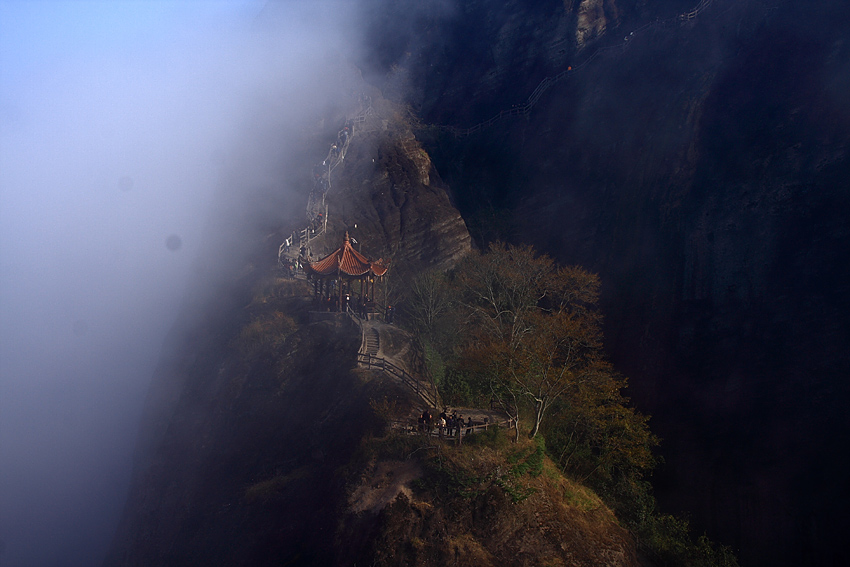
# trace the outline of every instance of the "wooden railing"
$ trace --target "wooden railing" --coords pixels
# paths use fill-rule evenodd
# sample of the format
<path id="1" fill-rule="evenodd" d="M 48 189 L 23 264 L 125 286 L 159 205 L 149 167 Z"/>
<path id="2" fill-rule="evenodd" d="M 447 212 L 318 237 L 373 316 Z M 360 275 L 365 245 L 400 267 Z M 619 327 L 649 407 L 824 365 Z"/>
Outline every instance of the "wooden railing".
<path id="1" fill-rule="evenodd" d="M 422 381 L 411 375 L 405 370 L 382 358 L 362 353 L 358 353 L 357 359 L 359 363 L 364 364 L 369 368 L 377 368 L 399 379 L 432 407 L 436 408 L 438 403 L 436 393 L 431 384 Z"/>
<path id="2" fill-rule="evenodd" d="M 435 425 L 422 427 L 420 424 L 414 423 L 410 420 L 390 420 L 390 426 L 394 429 L 400 429 L 408 433 L 413 434 L 427 435 L 433 437 L 455 441 L 460 444 L 463 437 L 472 434 L 495 427 L 510 429 L 514 427 L 514 420 L 509 418 L 504 420 L 490 423 L 475 422 L 472 426 L 464 425 L 452 427 L 452 435 L 448 434 L 449 427 L 441 428 Z"/>

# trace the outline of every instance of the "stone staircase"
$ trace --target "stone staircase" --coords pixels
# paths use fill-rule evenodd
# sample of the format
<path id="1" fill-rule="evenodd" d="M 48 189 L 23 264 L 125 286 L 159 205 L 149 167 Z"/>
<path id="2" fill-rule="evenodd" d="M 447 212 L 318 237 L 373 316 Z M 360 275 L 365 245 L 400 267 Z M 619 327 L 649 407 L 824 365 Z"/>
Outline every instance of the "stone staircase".
<path id="1" fill-rule="evenodd" d="M 410 374 L 406 369 L 398 364 L 404 364 L 392 357 L 387 359 L 381 351 L 379 323 L 371 321 L 364 321 L 350 311 L 349 314 L 351 321 L 358 325 L 362 334 L 361 345 L 357 355 L 358 363 L 363 367 L 379 369 L 391 377 L 400 381 L 415 392 L 429 407 L 436 408 L 440 405 L 438 393 L 430 381 Z"/>
<path id="2" fill-rule="evenodd" d="M 380 336 L 377 329 L 371 327 L 366 329 L 365 330 L 365 343 L 363 353 L 376 358 L 380 349 Z"/>

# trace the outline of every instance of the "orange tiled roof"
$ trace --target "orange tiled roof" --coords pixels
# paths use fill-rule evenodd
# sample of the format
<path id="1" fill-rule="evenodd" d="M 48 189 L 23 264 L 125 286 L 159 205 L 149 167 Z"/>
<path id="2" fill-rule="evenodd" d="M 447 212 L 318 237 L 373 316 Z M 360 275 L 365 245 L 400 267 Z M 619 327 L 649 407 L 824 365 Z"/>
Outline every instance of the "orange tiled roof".
<path id="1" fill-rule="evenodd" d="M 373 262 L 357 251 L 351 246 L 349 236 L 346 231 L 342 246 L 327 256 L 315 262 L 309 263 L 305 266 L 306 273 L 322 276 L 338 275 L 343 274 L 351 276 L 361 276 L 370 273 L 376 276 L 382 276 L 388 271 L 389 262 L 382 259 Z"/>

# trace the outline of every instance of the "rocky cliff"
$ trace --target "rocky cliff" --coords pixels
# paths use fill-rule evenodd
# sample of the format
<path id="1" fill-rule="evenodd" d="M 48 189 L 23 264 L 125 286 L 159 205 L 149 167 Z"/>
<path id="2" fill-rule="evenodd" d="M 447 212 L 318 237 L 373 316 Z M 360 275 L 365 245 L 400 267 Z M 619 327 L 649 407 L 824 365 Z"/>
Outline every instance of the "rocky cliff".
<path id="1" fill-rule="evenodd" d="M 635 542 L 602 501 L 587 489 L 561 476 L 536 443 L 511 444 L 509 435 L 493 428 L 486 434 L 466 437 L 463 446 L 392 427 L 396 423 L 413 423 L 424 402 L 410 390 L 381 371 L 357 367 L 356 356 L 362 340 L 359 326 L 346 316 L 310 317 L 312 288 L 303 280 L 283 277 L 257 267 L 243 281 L 242 302 L 213 300 L 219 308 L 216 317 L 185 321 L 172 332 L 173 351 L 165 353 L 153 386 L 131 494 L 105 566 L 191 565 L 433 565 L 437 564 L 502 565 L 570 564 L 633 567 L 639 564 Z M 421 372 L 421 356 L 410 336 L 391 327 L 381 339 L 383 353 L 392 353 L 404 367 Z"/>
<path id="2" fill-rule="evenodd" d="M 635 543 L 604 504 L 588 490 L 560 476 L 531 441 L 516 447 L 495 430 L 458 448 L 451 443 L 388 428 L 390 420 L 405 420 L 421 411 L 421 399 L 379 371 L 356 368 L 355 356 L 361 339 L 357 327 L 345 320 L 308 324 L 309 288 L 302 282 L 272 277 L 256 287 L 255 301 L 243 311 L 242 327 L 223 350 L 204 353 L 214 372 L 198 366 L 188 369 L 184 388 L 167 429 L 135 481 L 124 518 L 105 566 L 189 565 L 428 565 L 457 563 L 475 565 L 528 565 L 548 564 L 638 566 Z M 516 472 L 525 464 L 529 474 Z"/>
<path id="3" fill-rule="evenodd" d="M 311 285 L 279 274 L 274 255 L 279 237 L 307 223 L 296 216 L 278 226 L 256 226 L 257 217 L 244 217 L 255 242 L 224 283 L 192 298 L 172 332 L 151 388 L 130 496 L 105 566 L 194 565 L 423 565 L 450 564 L 511 566 L 548 564 L 638 566 L 637 544 L 601 500 L 589 490 L 561 476 L 533 441 L 514 446 L 494 428 L 461 446 L 391 427 L 412 420 L 421 411 L 423 400 L 383 372 L 356 367 L 361 329 L 348 316 L 312 318 Z M 318 254 L 348 230 L 364 244 L 364 250 L 390 256 L 398 280 L 429 267 L 445 267 L 470 249 L 470 237 L 426 153 L 416 141 L 407 122 L 373 91 L 368 119 L 354 133 L 336 167 L 326 194 L 327 229 L 307 245 Z M 382 338 L 382 351 L 406 358 L 399 364 L 421 374 L 421 357 L 412 338 L 398 329 Z M 301 172 L 305 203 L 313 181 Z"/>
<path id="4" fill-rule="evenodd" d="M 406 43 L 392 35 L 375 45 L 376 60 L 401 65 L 383 78 L 406 77 L 407 95 L 426 124 L 455 127 L 422 129 L 425 144 L 477 239 L 530 242 L 566 263 L 579 263 L 598 271 L 603 282 L 607 345 L 617 363 L 628 375 L 636 405 L 652 413 L 667 464 L 655 480 L 659 498 L 670 511 L 690 510 L 696 526 L 741 550 L 742 564 L 835 564 L 847 555 L 836 543 L 848 526 L 834 496 L 846 494 L 847 455 L 832 448 L 850 429 L 840 403 L 847 395 L 850 305 L 847 300 L 847 230 L 850 126 L 848 48 L 846 3 L 740 2 L 468 2 L 449 12 L 420 12 Z M 468 129 L 502 112 L 502 118 Z"/>
<path id="5" fill-rule="evenodd" d="M 335 247 L 348 229 L 370 255 L 392 257 L 400 275 L 430 266 L 445 266 L 471 246 L 467 226 L 480 243 L 497 238 L 530 243 L 565 263 L 584 265 L 602 275 L 607 349 L 630 380 L 635 405 L 652 414 L 667 464 L 653 480 L 666 511 L 689 511 L 696 528 L 740 550 L 742 564 L 803 565 L 843 564 L 847 459 L 838 442 L 850 433 L 841 403 L 848 395 L 850 327 L 847 230 L 850 125 L 847 6 L 834 0 L 817 4 L 673 0 L 407 2 L 366 1 L 373 42 L 361 62 L 377 114 L 353 141 L 328 193 L 328 232 L 312 243 L 317 254 Z M 306 222 L 299 214 L 243 219 L 256 236 L 238 278 L 211 294 L 174 333 L 155 382 L 131 501 L 108 565 L 210 563 L 263 564 L 285 557 L 297 564 L 351 560 L 431 562 L 461 557 L 471 563 L 521 561 L 523 548 L 498 548 L 488 531 L 445 532 L 441 526 L 477 522 L 508 512 L 503 493 L 483 491 L 468 508 L 414 478 L 435 465 L 426 459 L 412 469 L 387 447 L 354 452 L 362 436 L 383 432 L 369 401 L 403 394 L 351 373 L 351 336 L 320 325 L 297 334 L 275 311 L 299 313 L 298 303 L 266 280 L 279 241 Z M 621 565 L 633 561 L 632 546 L 603 509 L 591 507 L 565 521 L 559 507 L 541 514 L 531 506 L 504 520 L 552 535 L 563 525 L 598 523 L 569 553 L 597 538 Z M 330 112 L 287 166 L 320 161 L 335 133 L 361 102 L 357 97 Z M 399 500 L 368 517 L 353 496 L 391 477 L 403 478 Z M 286 339 L 240 352 L 237 339 L 258 316 L 260 323 Z M 315 184 L 307 167 L 288 167 L 302 203 Z M 555 544 L 519 531 L 511 532 L 557 553 Z M 339 546 L 354 537 L 364 544 L 346 555 Z M 316 388 L 329 393 L 321 405 L 306 394 Z M 349 486 L 340 475 L 366 482 Z M 365 458 L 383 453 L 387 464 Z M 454 472 L 475 470 L 457 462 Z"/>
<path id="6" fill-rule="evenodd" d="M 412 117 L 401 107 L 385 100 L 377 89 L 370 88 L 366 119 L 356 128 L 344 158 L 331 174 L 332 185 L 325 196 L 327 207 L 327 233 L 311 242 L 311 252 L 318 255 L 334 250 L 340 243 L 344 232 L 348 231 L 371 256 L 391 259 L 396 273 L 401 276 L 432 267 L 445 269 L 471 250 L 471 239 L 463 219 L 450 200 L 446 186 L 433 166 L 429 156 L 411 130 Z"/>

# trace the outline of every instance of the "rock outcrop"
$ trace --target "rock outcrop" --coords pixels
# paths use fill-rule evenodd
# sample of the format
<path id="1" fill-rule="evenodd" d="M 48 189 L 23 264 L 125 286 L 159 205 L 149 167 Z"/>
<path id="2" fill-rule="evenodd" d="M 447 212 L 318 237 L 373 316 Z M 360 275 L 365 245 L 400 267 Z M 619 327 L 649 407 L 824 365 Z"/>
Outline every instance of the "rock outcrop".
<path id="1" fill-rule="evenodd" d="M 367 75 L 394 97 L 391 104 L 374 91 L 375 121 L 356 135 L 328 195 L 328 234 L 312 243 L 316 254 L 335 248 L 348 229 L 370 255 L 391 257 L 399 277 L 430 267 L 445 267 L 471 247 L 465 219 L 480 242 L 497 238 L 534 244 L 562 262 L 582 264 L 602 274 L 607 345 L 616 363 L 628 376 L 637 407 L 652 414 L 668 465 L 656 477 L 657 493 L 668 512 L 690 512 L 695 528 L 739 550 L 743 564 L 800 565 L 846 563 L 841 537 L 849 530 L 843 506 L 849 457 L 834 442 L 850 435 L 844 406 L 850 370 L 847 241 L 850 116 L 845 94 L 850 83 L 846 2 L 831 0 L 812 5 L 782 0 L 773 4 L 716 0 L 697 20 L 676 19 L 696 2 L 677 1 L 469 2 L 447 11 L 440 3 L 374 1 L 374 53 Z M 135 565 L 321 563 L 361 556 L 390 565 L 398 556 L 422 563 L 451 556 L 509 565 L 522 560 L 518 549 L 495 549 L 485 531 L 442 533 L 439 526 L 510 513 L 486 490 L 474 506 L 456 512 L 413 490 L 414 468 L 362 461 L 355 451 L 364 435 L 381 433 L 369 402 L 383 397 L 405 399 L 404 393 L 352 370 L 346 354 L 357 339 L 323 325 L 289 336 L 285 321 L 267 312 L 259 322 L 287 336 L 282 342 L 262 343 L 249 362 L 228 348 L 249 322 L 238 300 L 266 274 L 259 262 L 230 290 L 226 307 L 173 337 L 182 345 L 162 366 L 156 388 L 171 403 L 145 447 L 128 509 L 108 565 Z M 524 102 L 541 81 L 591 57 L 599 47 L 617 45 L 568 78 L 550 87 L 530 111 L 460 140 L 437 129 L 419 130 L 402 107 L 407 102 L 425 123 L 469 127 Z M 304 146 L 318 155 L 352 110 L 343 107 Z M 605 516 L 612 544 L 605 548 L 621 565 L 631 562 L 630 543 Z M 392 471 L 401 481 L 368 499 L 366 485 L 348 486 L 341 478 L 385 479 Z M 529 520 L 535 529 L 510 531 L 522 538 L 556 529 L 526 509 L 503 521 Z M 334 555 L 354 537 L 363 545 L 348 554 Z M 399 555 L 377 556 L 377 541 Z M 272 241 L 298 226 L 280 225 Z M 307 394 L 318 388 L 328 394 L 319 402 Z M 257 245 L 275 249 L 281 239 Z"/>
<path id="2" fill-rule="evenodd" d="M 499 238 L 533 244 L 565 263 L 579 263 L 601 273 L 607 345 L 616 364 L 628 375 L 635 405 L 652 414 L 667 465 L 656 477 L 657 494 L 670 512 L 689 511 L 696 527 L 741 551 L 742 564 L 827 564 L 847 561 L 840 534 L 849 530 L 845 514 L 830 495 L 845 493 L 841 472 L 850 465 L 844 452 L 833 450 L 835 440 L 850 435 L 850 426 L 839 401 L 847 398 L 850 366 L 846 220 L 850 207 L 846 187 L 850 174 L 847 45 L 848 4 L 832 0 L 812 6 L 786 1 L 771 4 L 715 0 L 694 19 L 683 18 L 698 2 L 618 2 L 616 22 L 595 2 L 522 2 L 469 4 L 447 18 L 433 17 L 409 43 L 413 53 L 404 59 L 383 59 L 406 67 L 414 91 L 410 97 L 425 123 L 469 127 L 524 102 L 544 77 L 556 76 L 570 65 L 582 68 L 548 89 L 527 115 L 503 120 L 466 138 L 436 133 L 425 144 L 478 240 Z M 579 48 L 604 22 L 605 34 Z M 598 48 L 610 46 L 588 65 L 580 67 Z"/>
<path id="3" fill-rule="evenodd" d="M 357 368 L 355 355 L 361 340 L 358 327 L 345 317 L 308 324 L 310 288 L 303 281 L 271 276 L 256 282 L 251 303 L 232 314 L 231 324 L 220 329 L 230 340 L 191 336 L 185 347 L 203 354 L 203 360 L 170 359 L 163 366 L 175 365 L 174 374 L 160 373 L 165 381 L 180 372 L 183 386 L 165 430 L 138 469 L 123 519 L 105 563 L 106 567 L 227 565 L 259 567 L 277 565 L 441 565 L 446 564 L 518 566 L 538 564 L 627 567 L 639 566 L 635 542 L 600 499 L 587 489 L 567 479 L 543 456 L 543 447 L 529 440 L 516 446 L 499 429 L 464 438 L 464 446 L 391 427 L 420 412 L 422 400 L 380 371 Z M 421 359 L 401 332 L 387 334 L 386 350 L 411 368 Z"/>
<path id="4" fill-rule="evenodd" d="M 394 272 L 401 277 L 429 268 L 446 269 L 471 250 L 471 239 L 464 220 L 449 198 L 448 189 L 433 166 L 429 155 L 415 137 L 408 120 L 397 106 L 383 99 L 378 92 L 372 92 L 369 120 L 355 130 L 344 159 L 333 171 L 331 188 L 325 197 L 328 207 L 328 228 L 326 234 L 310 242 L 311 252 L 320 255 L 334 250 L 347 230 L 357 241 L 360 247 L 371 256 L 391 259 Z"/>
<path id="5" fill-rule="evenodd" d="M 611 13 L 611 19 L 616 20 L 616 6 L 613 0 L 581 0 L 578 6 L 576 23 L 575 40 L 576 47 L 580 50 L 584 48 L 589 42 L 604 35 L 609 25 L 609 16 L 606 12 Z"/>

